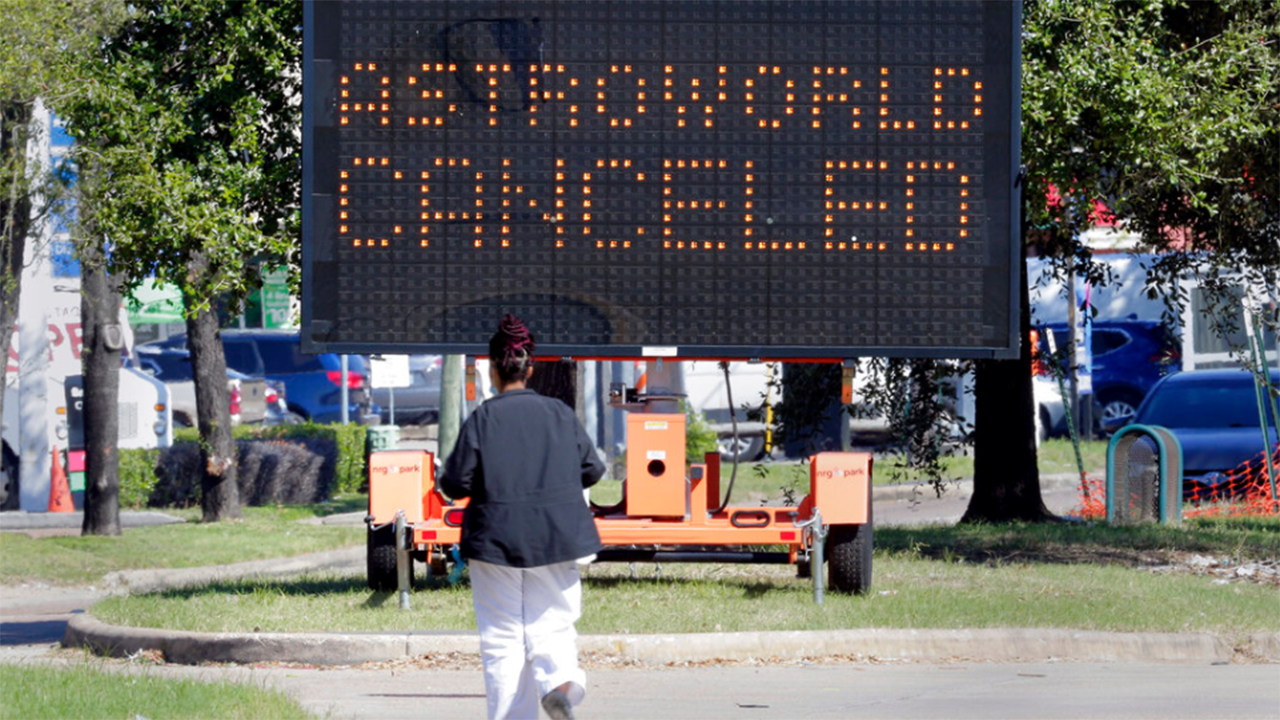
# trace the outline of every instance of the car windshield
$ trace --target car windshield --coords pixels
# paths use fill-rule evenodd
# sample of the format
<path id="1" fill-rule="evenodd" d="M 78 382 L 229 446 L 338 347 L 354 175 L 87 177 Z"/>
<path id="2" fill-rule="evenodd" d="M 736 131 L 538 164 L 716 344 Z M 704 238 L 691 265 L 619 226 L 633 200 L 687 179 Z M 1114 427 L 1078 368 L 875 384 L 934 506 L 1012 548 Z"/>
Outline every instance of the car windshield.
<path id="1" fill-rule="evenodd" d="M 1251 383 L 1167 383 L 1152 395 L 1138 422 L 1172 428 L 1197 429 L 1259 426 L 1259 419 L 1254 388 Z M 1274 419 L 1268 417 L 1268 424 L 1274 426 Z"/>
<path id="2" fill-rule="evenodd" d="M 151 352 L 139 351 L 137 355 L 139 364 L 154 371 L 154 376 L 165 382 L 175 382 L 192 380 L 192 367 L 189 355 L 184 352 L 175 351 L 167 352 Z"/>
<path id="3" fill-rule="evenodd" d="M 259 340 L 258 345 L 267 373 L 272 374 L 318 371 L 324 369 L 316 356 L 302 354 L 299 341 L 295 336 L 291 338 L 272 338 Z"/>

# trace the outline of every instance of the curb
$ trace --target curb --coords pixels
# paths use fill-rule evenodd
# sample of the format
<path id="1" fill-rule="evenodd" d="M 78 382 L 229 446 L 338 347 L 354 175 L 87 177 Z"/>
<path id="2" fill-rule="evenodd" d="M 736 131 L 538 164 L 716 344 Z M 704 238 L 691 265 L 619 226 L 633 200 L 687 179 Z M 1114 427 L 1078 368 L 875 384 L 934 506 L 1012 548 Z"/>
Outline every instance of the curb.
<path id="1" fill-rule="evenodd" d="M 0 512 L 0 531 L 18 531 L 38 529 L 79 529 L 83 524 L 84 512 L 80 510 L 62 513 L 34 512 L 17 510 Z M 148 511 L 120 510 L 119 517 L 121 526 L 128 528 L 183 523 L 183 519 L 162 512 Z"/>
<path id="2" fill-rule="evenodd" d="M 141 594 L 202 586 L 224 581 L 261 578 L 295 576 L 302 573 L 364 566 L 367 549 L 363 546 L 353 546 L 331 551 L 323 551 L 285 558 L 269 559 L 214 566 L 172 569 L 131 570 L 111 572 L 104 576 L 103 585 L 109 592 L 123 594 Z"/>
<path id="3" fill-rule="evenodd" d="M 1280 663 L 1280 633 L 1255 633 L 1237 645 L 1210 633 L 1116 633 L 1051 629 L 989 629 L 955 630 L 864 629 L 858 630 L 660 635 L 588 635 L 578 637 L 579 652 L 628 661 L 660 664 L 725 660 L 769 660 L 840 656 L 914 662 L 938 662 L 962 660 L 993 662 L 1133 662 L 1187 664 L 1221 664 L 1235 661 Z M 479 639 L 475 633 L 390 633 L 372 634 L 288 633 L 203 633 L 109 626 L 85 614 L 70 619 L 62 644 L 69 648 L 86 647 L 100 654 L 122 658 L 143 651 L 158 651 L 170 664 L 287 662 L 320 665 L 344 665 L 448 654 L 479 655 Z"/>

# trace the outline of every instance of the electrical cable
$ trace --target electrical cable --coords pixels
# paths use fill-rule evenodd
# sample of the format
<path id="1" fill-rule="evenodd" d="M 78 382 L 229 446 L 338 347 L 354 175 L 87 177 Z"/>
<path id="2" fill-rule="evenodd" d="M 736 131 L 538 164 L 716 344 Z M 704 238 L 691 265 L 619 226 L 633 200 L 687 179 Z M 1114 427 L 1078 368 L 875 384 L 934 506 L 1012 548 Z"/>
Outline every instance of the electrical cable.
<path id="1" fill-rule="evenodd" d="M 726 389 L 732 427 L 732 446 L 735 450 L 733 454 L 731 478 L 722 502 L 711 514 L 718 514 L 724 511 L 730 500 L 737 474 L 739 453 L 737 451 L 739 440 L 735 409 L 733 404 L 728 361 L 720 361 L 720 366 L 725 377 Z"/>

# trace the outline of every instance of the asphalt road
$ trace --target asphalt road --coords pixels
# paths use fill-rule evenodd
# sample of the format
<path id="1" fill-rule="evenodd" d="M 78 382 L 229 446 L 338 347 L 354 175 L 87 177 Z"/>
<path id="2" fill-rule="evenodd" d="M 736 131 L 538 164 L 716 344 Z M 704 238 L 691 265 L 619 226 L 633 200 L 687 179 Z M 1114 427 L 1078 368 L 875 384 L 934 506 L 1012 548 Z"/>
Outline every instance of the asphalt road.
<path id="1" fill-rule="evenodd" d="M 712 667 L 591 670 L 589 696 L 577 713 L 580 718 L 667 720 L 738 718 L 984 718 L 1275 718 L 1280 715 L 1280 667 L 1261 665 L 1204 666 L 1063 664 L 866 665 Z M 277 669 L 253 671 L 303 701 L 309 710 L 338 717 L 381 718 L 480 718 L 486 713 L 481 671 L 403 670 L 345 670 Z"/>

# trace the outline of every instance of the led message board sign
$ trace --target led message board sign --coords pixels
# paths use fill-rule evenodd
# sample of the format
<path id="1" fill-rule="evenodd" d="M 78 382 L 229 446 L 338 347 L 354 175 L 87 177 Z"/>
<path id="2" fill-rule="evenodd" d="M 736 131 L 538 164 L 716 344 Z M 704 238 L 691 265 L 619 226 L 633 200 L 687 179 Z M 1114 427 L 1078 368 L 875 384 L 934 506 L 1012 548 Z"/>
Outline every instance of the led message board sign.
<path id="1" fill-rule="evenodd" d="M 548 354 L 605 357 L 641 356 L 818 358 L 872 355 L 987 357 L 1016 355 L 1019 4 L 1000 1 L 816 2 L 552 2 L 372 2 L 307 2 L 304 32 L 303 337 L 309 351 L 481 353 L 504 311 L 523 316 Z"/>

